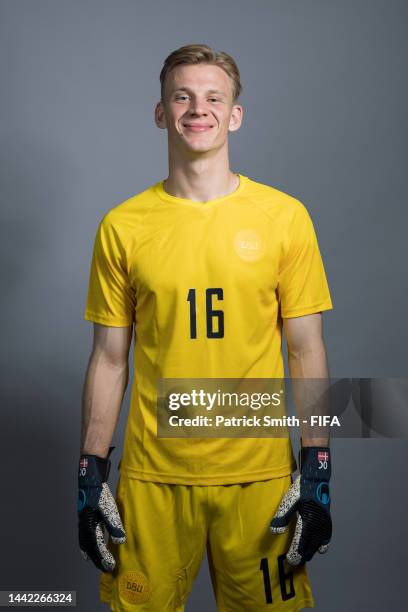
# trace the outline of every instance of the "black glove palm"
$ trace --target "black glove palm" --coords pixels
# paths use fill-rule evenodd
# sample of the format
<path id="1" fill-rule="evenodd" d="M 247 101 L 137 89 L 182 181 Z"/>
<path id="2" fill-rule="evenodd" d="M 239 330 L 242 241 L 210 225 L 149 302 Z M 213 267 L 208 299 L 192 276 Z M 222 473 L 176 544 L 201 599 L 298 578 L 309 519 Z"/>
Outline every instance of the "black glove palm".
<path id="1" fill-rule="evenodd" d="M 332 535 L 332 523 L 330 513 L 330 503 L 329 480 L 331 475 L 330 452 L 329 448 L 317 447 L 303 447 L 300 452 L 300 473 L 283 498 L 270 524 L 271 531 L 275 534 L 283 533 L 287 528 L 290 521 L 295 512 L 297 513 L 297 520 L 293 539 L 286 557 L 287 561 L 294 566 L 301 565 L 310 560 L 316 552 L 325 553 Z"/>
<path id="2" fill-rule="evenodd" d="M 113 542 L 117 544 L 125 542 L 126 536 L 117 507 L 116 503 L 107 483 L 111 463 L 108 458 L 114 447 L 110 447 L 107 459 L 100 458 L 94 455 L 82 455 L 79 464 L 78 487 L 78 519 L 79 541 L 81 552 L 84 559 L 91 559 L 97 568 L 105 572 L 113 570 L 116 564 L 113 556 L 106 546 L 104 532 L 105 526 Z"/>

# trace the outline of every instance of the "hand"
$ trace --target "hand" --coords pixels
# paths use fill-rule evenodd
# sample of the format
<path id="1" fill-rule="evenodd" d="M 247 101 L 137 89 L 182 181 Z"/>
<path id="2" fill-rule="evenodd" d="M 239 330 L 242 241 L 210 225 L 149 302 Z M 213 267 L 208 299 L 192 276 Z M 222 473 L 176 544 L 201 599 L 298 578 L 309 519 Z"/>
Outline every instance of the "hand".
<path id="1" fill-rule="evenodd" d="M 108 458 L 114 447 L 111 447 L 106 459 L 92 455 L 82 454 L 79 463 L 78 486 L 78 519 L 79 541 L 81 552 L 84 559 L 91 559 L 97 568 L 104 572 L 113 570 L 116 564 L 114 557 L 108 549 L 105 540 L 103 527 L 105 527 L 110 535 L 113 542 L 118 545 L 126 541 L 126 536 L 117 507 L 116 503 L 107 483 L 111 463 Z"/>
<path id="2" fill-rule="evenodd" d="M 287 561 L 294 566 L 302 565 L 313 557 L 316 551 L 323 553 L 327 552 L 332 533 L 332 523 L 330 513 L 330 501 L 329 482 L 331 471 L 330 449 L 326 447 L 303 447 L 300 452 L 300 474 L 282 499 L 277 511 L 272 520 L 270 526 L 272 533 L 279 534 L 286 530 L 291 519 L 296 511 L 297 519 L 294 536 L 286 556 Z"/>

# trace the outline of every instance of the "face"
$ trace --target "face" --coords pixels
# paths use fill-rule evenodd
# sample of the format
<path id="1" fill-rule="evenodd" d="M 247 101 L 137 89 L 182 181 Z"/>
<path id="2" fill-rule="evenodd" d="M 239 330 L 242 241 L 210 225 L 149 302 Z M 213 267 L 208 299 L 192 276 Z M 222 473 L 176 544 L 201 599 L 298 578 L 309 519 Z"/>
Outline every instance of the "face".
<path id="1" fill-rule="evenodd" d="M 164 104 L 160 101 L 155 108 L 155 120 L 158 127 L 168 130 L 169 147 L 181 148 L 187 151 L 201 153 L 219 149 L 226 144 L 228 137 L 228 132 L 238 130 L 242 121 L 242 106 L 233 103 L 232 80 L 223 69 L 217 66 L 206 64 L 176 66 L 167 76 L 164 95 Z"/>

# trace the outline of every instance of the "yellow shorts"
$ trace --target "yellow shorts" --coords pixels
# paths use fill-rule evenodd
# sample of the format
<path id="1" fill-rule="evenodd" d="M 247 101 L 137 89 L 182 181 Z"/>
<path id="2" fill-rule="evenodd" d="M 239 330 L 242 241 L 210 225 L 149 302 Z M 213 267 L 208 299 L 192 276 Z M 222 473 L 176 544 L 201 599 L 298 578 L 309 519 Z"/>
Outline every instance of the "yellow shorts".
<path id="1" fill-rule="evenodd" d="M 294 612 L 314 605 L 306 568 L 293 568 L 283 559 L 293 535 L 294 524 L 285 534 L 273 535 L 269 532 L 269 523 L 283 495 L 291 483 L 291 476 L 243 484 L 202 486 L 158 483 L 139 480 L 120 474 L 116 498 L 127 536 L 124 545 L 109 544 L 117 563 L 113 573 L 101 573 L 100 586 L 100 598 L 115 612 L 182 612 L 207 548 L 214 592 L 219 612 Z"/>

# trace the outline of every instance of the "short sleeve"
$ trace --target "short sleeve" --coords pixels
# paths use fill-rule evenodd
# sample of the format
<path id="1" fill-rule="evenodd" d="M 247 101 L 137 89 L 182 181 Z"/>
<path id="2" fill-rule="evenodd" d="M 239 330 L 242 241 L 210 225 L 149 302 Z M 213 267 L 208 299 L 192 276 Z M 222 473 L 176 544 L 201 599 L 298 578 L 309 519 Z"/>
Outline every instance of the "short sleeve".
<path id="1" fill-rule="evenodd" d="M 88 294 L 84 318 L 90 321 L 109 326 L 128 326 L 132 324 L 134 319 L 135 298 L 133 289 L 130 284 L 127 270 L 125 252 L 118 235 L 110 220 L 108 213 L 99 224 L 94 243 L 90 273 Z"/>
<path id="2" fill-rule="evenodd" d="M 313 224 L 306 208 L 301 202 L 297 202 L 296 209 L 285 236 L 281 262 L 279 268 L 278 292 L 282 318 L 296 317 L 314 313 L 333 308 L 325 272 Z"/>

